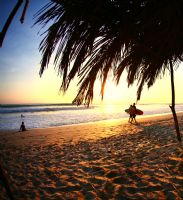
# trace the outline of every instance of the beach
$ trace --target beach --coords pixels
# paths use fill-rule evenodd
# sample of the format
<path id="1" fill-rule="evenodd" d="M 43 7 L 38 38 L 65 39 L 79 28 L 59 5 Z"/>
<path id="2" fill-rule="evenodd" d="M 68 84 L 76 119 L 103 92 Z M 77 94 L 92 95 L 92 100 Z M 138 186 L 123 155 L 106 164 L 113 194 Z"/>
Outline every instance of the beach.
<path id="1" fill-rule="evenodd" d="M 0 131 L 0 154 L 2 162 L 2 166 L 8 179 L 14 198 L 19 200 L 34 199 L 97 199 L 95 200 L 105 199 L 183 199 L 183 145 L 177 142 L 172 115 L 164 115 L 160 116 L 137 119 L 138 124 L 129 124 L 126 119 L 111 120 L 98 122 L 39 129 L 31 129 L 24 132 L 18 132 L 14 130 L 7 132 Z M 181 133 L 183 137 L 183 113 L 179 113 L 178 116 Z M 8 199 L 6 192 L 1 183 L 0 190 L 0 199 Z"/>

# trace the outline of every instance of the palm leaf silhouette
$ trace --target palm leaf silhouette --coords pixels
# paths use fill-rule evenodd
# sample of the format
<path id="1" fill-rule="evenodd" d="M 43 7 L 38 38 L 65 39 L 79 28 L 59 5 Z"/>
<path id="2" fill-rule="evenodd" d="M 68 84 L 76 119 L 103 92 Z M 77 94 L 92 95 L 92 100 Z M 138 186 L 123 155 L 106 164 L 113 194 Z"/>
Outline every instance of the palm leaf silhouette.
<path id="1" fill-rule="evenodd" d="M 152 86 L 159 76 L 163 76 L 166 70 L 169 70 L 171 74 L 171 82 L 174 81 L 172 69 L 179 64 L 183 59 L 183 42 L 182 38 L 183 32 L 183 25 L 182 21 L 183 17 L 183 3 L 181 0 L 173 1 L 167 0 L 166 3 L 162 0 L 158 1 L 144 0 L 135 1 L 125 0 L 87 0 L 53 0 L 43 7 L 35 16 L 37 19 L 36 24 L 42 24 L 43 27 L 50 27 L 44 32 L 45 36 L 40 45 L 39 49 L 42 53 L 40 76 L 49 65 L 51 57 L 55 51 L 54 63 L 59 75 L 62 77 L 62 83 L 60 89 L 66 93 L 70 83 L 74 77 L 78 76 L 79 80 L 79 90 L 77 95 L 73 102 L 79 105 L 83 102 L 88 105 L 92 102 L 93 96 L 93 89 L 96 78 L 101 78 L 101 95 L 103 99 L 105 84 L 108 77 L 111 71 L 118 85 L 122 72 L 127 69 L 127 76 L 128 86 L 132 85 L 136 80 L 138 84 L 137 99 L 139 101 L 144 85 L 147 84 L 148 88 Z M 7 21 L 0 35 L 1 44 L 12 20 L 23 1 L 19 0 Z M 175 104 L 174 83 L 172 83 L 172 102 L 171 108 L 173 113 L 175 113 Z M 21 20 L 23 20 L 29 1 L 26 1 Z"/>
<path id="2" fill-rule="evenodd" d="M 36 14 L 37 19 L 36 24 L 41 24 L 44 26 L 50 22 L 52 22 L 49 28 L 46 30 L 44 38 L 40 45 L 40 50 L 43 55 L 41 62 L 40 76 L 49 64 L 51 56 L 55 50 L 55 65 L 62 78 L 61 90 L 65 92 L 68 88 L 71 81 L 75 76 L 79 77 L 79 91 L 73 103 L 79 105 L 83 102 L 88 105 L 92 102 L 94 91 L 93 91 L 95 80 L 101 78 L 101 94 L 103 98 L 106 79 L 111 71 L 118 85 L 122 72 L 127 69 L 127 76 L 128 86 L 132 85 L 136 80 L 138 84 L 137 99 L 139 101 L 144 85 L 150 87 L 154 84 L 158 77 L 163 76 L 166 70 L 170 70 L 170 63 L 174 66 L 182 61 L 183 43 L 182 37 L 183 33 L 182 15 L 183 2 L 179 1 L 173 2 L 169 0 L 165 5 L 163 1 L 118 1 L 103 0 L 97 1 L 93 0 L 87 1 L 82 0 L 78 1 L 74 0 L 62 1 L 54 0 Z M 174 109 L 175 105 L 170 106 Z"/>

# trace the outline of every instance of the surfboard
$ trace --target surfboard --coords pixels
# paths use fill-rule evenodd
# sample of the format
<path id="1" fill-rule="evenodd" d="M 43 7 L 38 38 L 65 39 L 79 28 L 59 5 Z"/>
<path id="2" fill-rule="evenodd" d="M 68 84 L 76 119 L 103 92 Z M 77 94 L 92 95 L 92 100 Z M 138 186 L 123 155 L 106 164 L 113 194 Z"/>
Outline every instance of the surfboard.
<path id="1" fill-rule="evenodd" d="M 143 115 L 143 111 L 139 109 L 133 110 L 135 109 L 125 109 L 125 113 L 126 111 L 129 115 L 130 114 Z"/>

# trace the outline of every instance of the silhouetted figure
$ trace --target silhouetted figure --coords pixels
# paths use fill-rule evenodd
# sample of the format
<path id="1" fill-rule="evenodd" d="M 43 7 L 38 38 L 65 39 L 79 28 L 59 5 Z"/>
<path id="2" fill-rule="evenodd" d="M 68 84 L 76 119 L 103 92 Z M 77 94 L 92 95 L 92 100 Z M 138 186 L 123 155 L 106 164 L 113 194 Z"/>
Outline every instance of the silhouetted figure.
<path id="1" fill-rule="evenodd" d="M 26 131 L 25 125 L 23 121 L 20 127 L 20 130 L 18 131 Z"/>
<path id="2" fill-rule="evenodd" d="M 131 123 L 134 121 L 136 123 L 137 123 L 136 120 L 136 113 L 135 115 L 136 111 L 136 107 L 134 102 L 133 105 L 130 105 L 129 110 L 130 115 L 129 118 L 128 122 Z"/>
<path id="3" fill-rule="evenodd" d="M 132 108 L 134 112 L 132 115 L 132 119 L 131 122 L 135 121 L 133 122 L 137 123 L 136 120 L 136 113 L 135 115 L 136 108 L 135 103 L 133 103 Z"/>
<path id="4" fill-rule="evenodd" d="M 131 124 L 132 120 L 133 114 L 131 114 L 130 113 L 128 122 L 130 122 Z M 130 105 L 129 110 L 133 109 L 132 108 L 132 105 Z"/>

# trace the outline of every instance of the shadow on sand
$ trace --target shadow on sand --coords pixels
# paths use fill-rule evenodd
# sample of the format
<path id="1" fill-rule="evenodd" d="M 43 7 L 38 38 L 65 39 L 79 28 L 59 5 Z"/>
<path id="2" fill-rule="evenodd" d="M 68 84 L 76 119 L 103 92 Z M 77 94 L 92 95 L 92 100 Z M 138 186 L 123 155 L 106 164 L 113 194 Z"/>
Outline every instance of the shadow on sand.
<path id="1" fill-rule="evenodd" d="M 158 122 L 150 124 L 146 122 L 136 126 L 127 124 L 122 126 L 118 135 L 94 141 L 79 141 L 76 145 L 71 142 L 67 142 L 63 145 L 56 143 L 52 145 L 40 146 L 42 145 L 11 146 L 2 150 L 2 145 L 0 146 L 4 160 L 4 166 L 9 172 L 9 179 L 12 184 L 13 193 L 17 199 L 33 199 L 37 198 L 44 199 L 78 199 L 79 197 L 82 199 L 139 199 L 183 199 L 183 148 L 177 143 L 174 131 L 170 120 L 165 123 Z M 5 193 L 1 187 L 1 199 L 6 199 Z"/>

